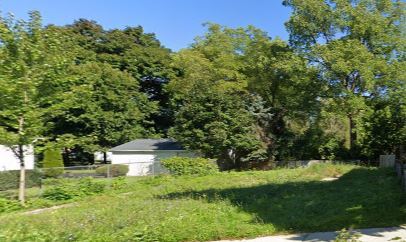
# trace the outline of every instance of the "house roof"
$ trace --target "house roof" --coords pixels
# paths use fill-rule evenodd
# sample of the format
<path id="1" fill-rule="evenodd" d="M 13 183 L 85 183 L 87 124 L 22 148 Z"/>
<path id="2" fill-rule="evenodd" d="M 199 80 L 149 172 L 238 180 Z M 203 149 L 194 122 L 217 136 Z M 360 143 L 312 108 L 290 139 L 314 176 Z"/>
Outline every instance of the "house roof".
<path id="1" fill-rule="evenodd" d="M 110 151 L 146 151 L 167 150 L 184 150 L 184 149 L 180 144 L 175 141 L 171 139 L 137 139 L 126 143 L 112 148 Z"/>

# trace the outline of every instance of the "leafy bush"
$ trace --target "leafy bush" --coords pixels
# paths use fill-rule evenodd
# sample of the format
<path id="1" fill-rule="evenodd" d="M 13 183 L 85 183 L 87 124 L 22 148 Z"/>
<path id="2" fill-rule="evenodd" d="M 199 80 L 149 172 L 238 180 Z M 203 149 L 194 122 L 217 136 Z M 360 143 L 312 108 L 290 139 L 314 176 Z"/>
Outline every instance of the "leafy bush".
<path id="1" fill-rule="evenodd" d="M 18 201 L 14 200 L 10 200 L 5 198 L 1 198 L 0 196 L 0 213 L 7 212 L 9 212 L 17 210 L 21 208 L 21 204 Z"/>
<path id="2" fill-rule="evenodd" d="M 115 177 L 124 176 L 128 173 L 129 169 L 128 165 L 114 164 L 112 165 L 105 165 L 97 168 L 96 170 L 96 174 L 102 175 L 106 177 L 110 176 L 111 177 Z"/>
<path id="3" fill-rule="evenodd" d="M 86 177 L 79 180 L 79 190 L 81 195 L 91 195 L 101 193 L 104 191 L 105 186 L 103 183 L 94 181 L 94 178 L 90 177 Z"/>
<path id="4" fill-rule="evenodd" d="M 218 168 L 214 161 L 209 159 L 201 158 L 179 157 L 174 157 L 162 160 L 161 163 L 169 170 L 171 174 L 176 175 L 206 175 L 213 174 L 218 172 Z"/>
<path id="5" fill-rule="evenodd" d="M 87 196 L 104 192 L 105 185 L 99 182 L 95 182 L 93 178 L 89 177 L 80 179 L 77 183 L 73 183 L 66 180 L 62 180 L 58 181 L 56 185 L 52 186 L 48 189 L 46 189 L 42 195 L 44 198 L 57 201 L 75 199 L 73 198 Z"/>
<path id="6" fill-rule="evenodd" d="M 19 185 L 19 180 L 20 174 L 19 176 L 20 171 L 18 170 L 14 170 L 12 171 L 4 171 L 0 172 L 0 191 L 2 191 L 12 189 L 17 189 Z M 34 187 L 35 186 L 39 186 L 41 182 L 41 172 L 37 170 L 26 170 L 26 188 Z"/>
<path id="7" fill-rule="evenodd" d="M 126 181 L 125 177 L 121 177 L 123 176 L 115 178 L 114 178 L 112 183 L 111 186 L 114 190 L 118 190 L 123 188 L 127 185 L 127 181 Z"/>
<path id="8" fill-rule="evenodd" d="M 56 149 L 48 149 L 44 151 L 44 157 L 43 161 L 44 175 L 47 177 L 57 177 L 62 174 L 64 172 L 63 168 L 59 168 L 64 166 L 63 161 L 62 155 L 60 151 Z"/>
<path id="9" fill-rule="evenodd" d="M 327 140 L 326 141 L 326 142 L 319 147 L 319 153 L 323 159 L 334 160 L 338 158 L 343 158 L 343 141 L 341 141 L 335 138 L 331 138 Z"/>
<path id="10" fill-rule="evenodd" d="M 42 195 L 45 198 L 51 200 L 59 201 L 64 200 L 69 200 L 79 196 L 79 194 L 77 190 L 68 185 L 57 185 L 50 188 L 51 189 L 46 189 Z"/>

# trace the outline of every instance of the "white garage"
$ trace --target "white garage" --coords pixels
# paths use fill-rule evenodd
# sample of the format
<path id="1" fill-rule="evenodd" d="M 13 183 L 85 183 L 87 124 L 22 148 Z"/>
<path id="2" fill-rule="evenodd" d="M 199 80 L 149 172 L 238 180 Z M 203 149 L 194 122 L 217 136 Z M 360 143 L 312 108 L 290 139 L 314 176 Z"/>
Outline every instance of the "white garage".
<path id="1" fill-rule="evenodd" d="M 176 141 L 169 139 L 137 139 L 110 149 L 111 155 L 111 164 L 125 164 L 129 166 L 129 171 L 126 176 L 143 176 L 153 174 L 157 174 L 166 172 L 166 169 L 160 164 L 160 160 L 163 159 L 175 156 L 179 156 L 188 157 L 193 156 L 193 153 L 186 150 L 178 143 Z"/>
<path id="2" fill-rule="evenodd" d="M 17 170 L 21 169 L 20 168 L 20 164 L 19 160 L 15 155 L 11 149 L 6 146 L 2 145 L 0 145 L 0 171 Z M 34 168 L 34 151 L 32 146 L 26 146 L 24 147 L 25 159 L 24 157 L 25 164 L 25 168 L 29 170 Z"/>

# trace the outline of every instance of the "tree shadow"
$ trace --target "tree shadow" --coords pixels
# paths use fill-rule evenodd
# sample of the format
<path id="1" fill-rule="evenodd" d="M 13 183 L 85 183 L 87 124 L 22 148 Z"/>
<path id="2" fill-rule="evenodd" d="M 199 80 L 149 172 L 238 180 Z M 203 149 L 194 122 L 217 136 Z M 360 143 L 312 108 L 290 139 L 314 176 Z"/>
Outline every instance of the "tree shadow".
<path id="1" fill-rule="evenodd" d="M 386 169 L 371 169 L 359 168 L 346 173 L 337 180 L 328 181 L 293 182 L 278 184 L 269 184 L 246 187 L 200 190 L 174 193 L 170 193 L 159 197 L 163 199 L 179 199 L 183 198 L 202 199 L 208 202 L 215 202 L 221 200 L 227 200 L 244 211 L 254 215 L 253 223 L 270 223 L 274 225 L 277 231 L 292 232 L 329 231 L 352 227 L 356 228 L 396 226 L 406 224 L 406 195 L 402 194 L 400 186 L 393 171 Z"/>

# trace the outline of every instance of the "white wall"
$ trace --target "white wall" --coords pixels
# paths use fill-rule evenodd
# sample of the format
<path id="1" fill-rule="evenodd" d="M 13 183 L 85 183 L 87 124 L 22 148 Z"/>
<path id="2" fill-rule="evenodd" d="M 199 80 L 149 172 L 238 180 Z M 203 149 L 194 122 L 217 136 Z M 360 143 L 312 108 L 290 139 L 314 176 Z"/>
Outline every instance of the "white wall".
<path id="1" fill-rule="evenodd" d="M 132 152 L 112 152 L 112 164 L 129 164 L 129 171 L 126 176 L 142 176 L 155 173 L 155 174 L 159 173 L 166 172 L 166 169 L 161 165 L 159 161 L 163 159 L 175 156 L 194 156 L 190 152 L 184 151 L 151 151 L 149 152 L 136 151 Z"/>
<path id="2" fill-rule="evenodd" d="M 95 152 L 94 155 L 94 160 L 97 161 L 103 161 L 104 157 L 102 156 L 104 156 L 103 152 Z M 112 159 L 112 152 L 106 152 L 106 157 L 107 161 L 111 161 Z"/>
<path id="3" fill-rule="evenodd" d="M 11 170 L 19 170 L 20 168 L 19 160 L 18 159 L 14 154 L 8 147 L 1 145 L 0 146 L 0 171 Z M 25 165 L 26 169 L 34 169 L 34 154 L 33 147 L 31 146 L 26 146 L 25 148 L 24 146 L 25 154 Z"/>

